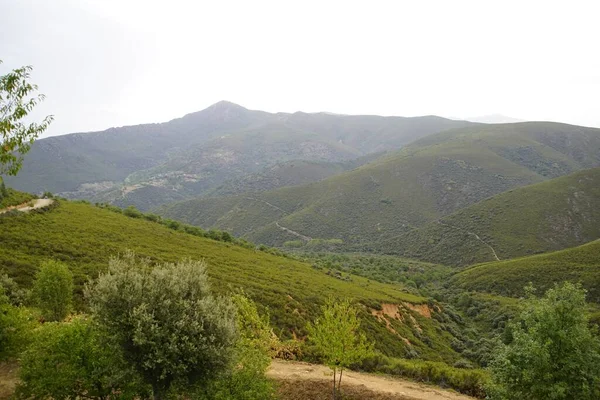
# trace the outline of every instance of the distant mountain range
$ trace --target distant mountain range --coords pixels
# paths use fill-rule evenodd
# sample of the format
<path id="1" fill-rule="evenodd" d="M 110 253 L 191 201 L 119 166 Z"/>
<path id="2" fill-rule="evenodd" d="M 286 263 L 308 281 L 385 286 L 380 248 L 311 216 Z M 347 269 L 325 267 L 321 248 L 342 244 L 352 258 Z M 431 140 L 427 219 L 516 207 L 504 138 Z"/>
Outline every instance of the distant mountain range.
<path id="1" fill-rule="evenodd" d="M 324 113 L 269 113 L 251 110 L 223 100 L 203 110 L 165 123 L 112 128 L 102 132 L 79 133 L 38 140 L 27 155 L 22 170 L 17 178 L 8 179 L 8 184 L 17 189 L 31 192 L 50 191 L 71 198 L 84 198 L 102 202 L 106 201 L 125 206 L 132 204 L 145 209 L 173 201 L 210 193 L 230 180 L 235 181 L 252 174 L 263 174 L 275 165 L 295 160 L 336 163 L 349 161 L 368 154 L 398 149 L 419 138 L 448 129 L 467 126 L 473 123 L 430 116 L 413 118 L 339 115 Z"/>
<path id="2" fill-rule="evenodd" d="M 465 118 L 465 120 L 478 123 L 495 124 L 507 123 L 511 123 L 526 122 L 525 120 L 511 117 L 499 114 L 489 114 L 491 115 L 486 115 L 474 117 Z"/>
<path id="3" fill-rule="evenodd" d="M 464 209 L 467 216 L 470 208 L 485 199 L 509 190 L 545 181 L 581 170 L 600 166 L 600 130 L 563 124 L 542 122 L 528 122 L 515 124 L 480 125 L 454 129 L 422 138 L 398 151 L 379 158 L 354 170 L 314 183 L 249 194 L 212 198 L 203 198 L 167 205 L 158 210 L 162 215 L 205 227 L 225 229 L 258 243 L 281 246 L 290 241 L 322 239 L 343 242 L 346 249 L 372 250 L 397 253 L 438 262 L 463 265 L 482 256 L 463 254 L 454 259 L 442 259 L 443 251 L 436 257 L 434 244 L 442 238 L 448 242 L 447 232 L 436 224 L 431 234 L 420 238 L 410 237 L 411 233 L 445 217 Z M 552 246 L 546 239 L 533 247 L 502 241 L 501 251 L 515 255 L 560 248 L 568 243 L 575 245 L 596 238 L 599 232 L 583 234 L 577 239 L 574 232 L 559 234 L 565 237 Z M 491 229 L 501 229 L 494 222 L 484 226 L 486 220 L 498 214 L 498 224 L 504 220 L 497 207 L 488 209 L 484 206 L 489 203 L 481 203 L 484 211 L 477 211 L 482 226 L 473 228 L 474 232 L 499 241 L 511 231 L 500 231 L 496 237 Z M 550 203 L 551 188 L 549 194 L 536 195 L 532 208 L 521 212 L 535 217 L 543 202 Z M 592 198 L 595 194 L 589 192 L 596 180 L 583 180 L 581 190 Z M 584 206 L 572 201 L 566 211 L 572 213 Z M 564 202 L 573 196 L 567 180 L 564 192 Z M 448 243 L 448 248 L 463 246 L 461 235 L 456 243 Z M 517 213 L 513 217 L 516 223 L 526 220 Z M 548 229 L 559 224 L 557 220 L 546 225 Z M 489 249 L 483 247 L 484 257 L 490 257 Z M 472 224 L 461 216 L 460 224 Z M 546 211 L 564 212 L 564 207 Z M 524 233 L 539 234 L 534 229 Z"/>

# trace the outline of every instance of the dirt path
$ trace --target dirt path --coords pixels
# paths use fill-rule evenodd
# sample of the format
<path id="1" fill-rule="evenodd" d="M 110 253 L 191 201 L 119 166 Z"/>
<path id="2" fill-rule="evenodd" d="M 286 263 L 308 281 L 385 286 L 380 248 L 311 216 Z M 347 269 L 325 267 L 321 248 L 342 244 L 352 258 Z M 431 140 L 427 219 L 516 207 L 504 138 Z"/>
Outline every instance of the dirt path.
<path id="1" fill-rule="evenodd" d="M 418 400 L 473 400 L 474 398 L 456 393 L 454 392 L 400 379 L 350 371 L 344 371 L 342 383 L 342 392 L 344 385 L 361 385 L 373 391 L 394 394 L 403 399 Z M 324 366 L 297 362 L 288 362 L 274 359 L 267 373 L 269 377 L 279 380 L 319 380 L 330 381 L 332 378 L 332 373 L 330 369 Z"/>
<path id="2" fill-rule="evenodd" d="M 312 238 L 301 234 L 288 228 L 282 226 L 277 222 L 275 222 L 276 226 L 282 230 L 300 238 L 303 240 L 308 242 L 312 240 Z"/>
<path id="3" fill-rule="evenodd" d="M 27 212 L 36 209 L 42 208 L 50 205 L 55 201 L 51 199 L 34 199 L 33 202 L 33 206 L 28 205 L 32 202 L 27 202 L 20 205 L 8 207 L 2 210 L 0 210 L 0 214 L 2 214 L 12 210 L 15 210 L 23 212 Z"/>
<path id="4" fill-rule="evenodd" d="M 439 220 L 436 222 L 441 225 L 445 226 L 462 231 L 466 232 L 468 234 L 473 236 L 479 241 L 490 249 L 496 261 L 500 261 L 500 258 L 498 257 L 496 252 L 494 248 L 488 243 L 482 239 L 475 233 L 469 231 L 463 230 L 463 229 L 443 222 Z"/>

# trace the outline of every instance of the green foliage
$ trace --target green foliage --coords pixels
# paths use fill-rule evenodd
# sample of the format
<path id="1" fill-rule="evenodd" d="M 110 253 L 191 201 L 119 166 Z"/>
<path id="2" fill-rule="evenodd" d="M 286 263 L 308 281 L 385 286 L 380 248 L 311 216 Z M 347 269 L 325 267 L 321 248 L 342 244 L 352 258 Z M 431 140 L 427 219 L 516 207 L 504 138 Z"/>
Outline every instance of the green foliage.
<path id="1" fill-rule="evenodd" d="M 35 331 L 33 342 L 21 358 L 21 365 L 19 376 L 21 382 L 17 390 L 17 397 L 25 399 L 37 398 L 42 399 L 64 399 L 87 398 L 92 399 L 127 398 L 132 399 L 136 396 L 146 392 L 140 380 L 126 364 L 112 345 L 107 342 L 98 327 L 85 317 L 77 317 L 68 322 L 58 323 L 46 323 Z"/>
<path id="2" fill-rule="evenodd" d="M 194 199 L 168 205 L 158 210 L 161 215 L 205 228 L 224 229 L 252 241 L 273 246 L 282 246 L 284 242 L 298 239 L 290 230 L 308 237 L 326 239 L 341 239 L 345 243 L 340 247 L 346 251 L 369 251 L 374 249 L 397 254 L 406 247 L 401 240 L 392 239 L 492 196 L 518 187 L 532 184 L 587 168 L 600 167 L 600 130 L 553 123 L 534 123 L 481 125 L 448 131 L 426 137 L 405 147 L 400 151 L 378 159 L 357 169 L 310 184 L 267 191 L 256 194 Z M 528 154 L 535 155 L 534 162 L 514 155 L 524 149 L 531 149 Z M 421 256 L 425 257 L 426 249 L 419 248 Z M 547 165 L 557 165 L 552 171 L 548 171 Z M 564 146 L 566 136 L 571 146 Z M 487 232 L 476 232 L 483 236 Z M 388 244 L 384 249 L 380 243 Z"/>
<path id="3" fill-rule="evenodd" d="M 5 188 L 4 192 L 3 190 L 4 196 L 0 195 L 0 210 L 4 208 L 23 204 L 34 199 L 33 195 L 26 193 L 19 192 L 9 188 Z"/>
<path id="4" fill-rule="evenodd" d="M 357 309 L 353 307 L 348 299 L 338 300 L 330 297 L 322 308 L 322 316 L 318 317 L 313 324 L 309 324 L 307 328 L 309 334 L 308 338 L 315 346 L 318 352 L 322 354 L 324 363 L 333 370 L 333 398 L 336 398 L 340 389 L 343 370 L 351 365 L 359 362 L 371 354 L 373 350 L 373 344 L 368 342 L 365 334 L 359 331 L 360 323 Z M 336 383 L 336 374 L 339 370 L 339 379 Z"/>
<path id="5" fill-rule="evenodd" d="M 494 253 L 502 260 L 573 247 L 600 238 L 600 167 L 505 192 L 458 211 L 437 221 L 380 244 L 378 249 L 394 254 L 448 265 L 461 266 L 496 260 Z"/>
<path id="6" fill-rule="evenodd" d="M 21 306 L 25 304 L 27 300 L 29 300 L 30 295 L 29 291 L 21 287 L 11 278 L 5 274 L 0 274 L 0 287 L 7 299 L 9 304 L 16 306 Z"/>
<path id="7" fill-rule="evenodd" d="M 529 281 L 542 291 L 552 288 L 554 283 L 566 281 L 579 282 L 589 291 L 588 299 L 600 304 L 600 240 L 577 247 L 550 253 L 478 265 L 464 270 L 453 276 L 450 281 L 450 285 L 458 286 L 465 290 L 473 290 L 499 294 L 507 296 L 519 297 L 525 294 L 523 288 Z"/>
<path id="8" fill-rule="evenodd" d="M 43 262 L 39 270 L 36 275 L 33 285 L 33 294 L 36 300 L 38 306 L 42 311 L 42 316 L 48 321 L 59 321 L 64 319 L 71 310 L 72 306 L 73 292 L 73 276 L 66 264 L 53 260 Z"/>
<path id="9" fill-rule="evenodd" d="M 133 206 L 129 206 L 123 210 L 123 214 L 126 216 L 133 218 L 142 218 L 142 213 Z"/>
<path id="10" fill-rule="evenodd" d="M 163 398 L 174 383 L 188 384 L 208 380 L 229 366 L 233 355 L 232 350 L 236 337 L 233 305 L 224 299 L 213 297 L 209 286 L 204 263 L 188 260 L 151 267 L 148 260 L 138 259 L 129 251 L 123 257 L 111 259 L 108 272 L 100 275 L 95 285 L 88 287 L 86 293 L 93 314 L 120 346 L 126 359 L 143 377 L 152 388 L 155 399 Z"/>
<path id="11" fill-rule="evenodd" d="M 444 363 L 419 360 L 409 360 L 386 357 L 380 354 L 376 354 L 365 359 L 359 364 L 355 365 L 354 368 L 369 372 L 379 372 L 402 377 L 421 382 L 429 383 L 445 387 L 450 387 L 462 393 L 480 398 L 485 397 L 485 388 L 488 384 L 489 380 L 489 376 L 487 372 L 480 369 L 458 368 L 449 366 Z"/>
<path id="12" fill-rule="evenodd" d="M 33 122 L 26 125 L 23 121 L 39 102 L 45 99 L 43 95 L 34 95 L 39 87 L 29 82 L 32 66 L 27 66 L 13 70 L 5 75 L 0 76 L 0 174 L 16 175 L 21 167 L 24 154 L 28 152 L 35 139 L 44 132 L 52 121 L 53 117 L 48 115 L 40 124 Z"/>
<path id="13" fill-rule="evenodd" d="M 256 305 L 244 295 L 238 294 L 232 297 L 237 310 L 236 325 L 239 335 L 235 348 L 235 360 L 233 366 L 215 379 L 198 389 L 196 395 L 199 399 L 216 400 L 265 400 L 274 397 L 274 389 L 271 381 L 266 378 L 265 373 L 271 361 L 270 354 L 271 349 L 277 345 L 277 341 L 269 325 L 268 316 L 261 316 L 258 312 Z"/>
<path id="14" fill-rule="evenodd" d="M 51 211 L 0 218 L 0 268 L 24 288 L 29 288 L 39 265 L 47 259 L 55 259 L 67 263 L 74 276 L 75 288 L 75 306 L 82 310 L 86 309 L 82 299 L 82 287 L 87 280 L 106 270 L 110 254 L 119 254 L 131 249 L 141 256 L 151 259 L 153 264 L 176 262 L 184 257 L 202 258 L 206 261 L 211 284 L 217 293 L 227 295 L 232 289 L 242 288 L 257 304 L 261 312 L 268 311 L 275 334 L 283 340 L 306 337 L 306 325 L 319 314 L 319 306 L 325 302 L 327 295 L 332 293 L 375 308 L 383 303 L 396 304 L 420 304 L 428 302 L 426 298 L 413 293 L 400 283 L 386 284 L 344 272 L 348 280 L 339 279 L 300 261 L 282 257 L 279 252 L 266 248 L 259 250 L 194 236 L 142 219 L 128 218 L 119 213 L 88 205 L 60 200 Z M 424 359 L 454 363 L 460 356 L 451 347 L 452 335 L 442 329 L 437 319 L 423 317 L 411 311 L 406 311 L 417 319 L 421 334 L 415 325 L 393 320 L 394 328 L 413 343 L 413 348 Z M 367 309 L 361 317 L 363 330 L 369 338 L 376 341 L 376 348 L 387 355 L 402 357 L 407 353 L 408 346 L 386 327 L 386 323 L 374 318 Z"/>
<path id="15" fill-rule="evenodd" d="M 34 323 L 34 314 L 28 309 L 11 305 L 9 299 L 5 294 L 5 288 L 0 284 L 0 361 L 16 356 L 27 346 Z"/>
<path id="16" fill-rule="evenodd" d="M 491 387 L 492 398 L 505 399 L 533 399 L 537 400 L 556 399 L 598 399 L 600 395 L 600 340 L 590 328 L 585 308 L 585 290 L 571 283 L 566 283 L 548 290 L 542 299 L 534 298 L 532 286 L 527 291 L 529 297 L 525 308 L 518 319 L 510 324 L 510 333 L 508 343 L 497 350 L 497 355 L 491 367 L 494 383 Z"/>

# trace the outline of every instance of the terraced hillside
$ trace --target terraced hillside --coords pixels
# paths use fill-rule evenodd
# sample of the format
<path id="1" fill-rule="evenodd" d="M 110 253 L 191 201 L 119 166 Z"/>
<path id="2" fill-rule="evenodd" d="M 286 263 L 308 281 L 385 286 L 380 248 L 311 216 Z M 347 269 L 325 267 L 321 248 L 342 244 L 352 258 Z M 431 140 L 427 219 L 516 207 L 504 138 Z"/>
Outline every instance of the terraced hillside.
<path id="1" fill-rule="evenodd" d="M 409 293 L 401 284 L 387 285 L 353 275 L 329 276 L 324 269 L 312 267 L 305 263 L 249 248 L 190 235 L 141 218 L 134 218 L 86 204 L 60 201 L 51 210 L 26 214 L 14 213 L 0 217 L 0 271 L 7 273 L 23 285 L 29 285 L 42 260 L 53 258 L 65 262 L 74 273 L 78 292 L 87 279 L 107 267 L 108 258 L 129 249 L 156 262 L 171 262 L 187 257 L 207 260 L 209 275 L 215 288 L 222 293 L 242 289 L 269 312 L 276 332 L 281 338 L 304 337 L 306 323 L 315 317 L 327 296 L 349 297 L 361 303 L 365 331 L 377 344 L 378 349 L 386 354 L 404 357 L 408 354 L 426 359 L 453 362 L 461 357 L 450 346 L 453 336 L 444 329 L 438 320 L 448 320 L 446 314 L 434 319 L 435 314 L 445 314 L 442 306 L 428 302 L 425 298 Z"/>
<path id="2" fill-rule="evenodd" d="M 369 250 L 374 243 L 390 239 L 507 190 L 540 182 L 587 168 L 600 166 L 600 130 L 556 123 L 529 122 L 527 123 L 478 126 L 446 131 L 417 141 L 398 152 L 381 158 L 352 171 L 311 184 L 265 192 L 251 196 L 243 195 L 193 200 L 177 203 L 157 210 L 163 215 L 207 228 L 214 227 L 227 230 L 256 242 L 279 246 L 292 240 L 331 239 L 342 240 L 345 244 Z"/>
<path id="3" fill-rule="evenodd" d="M 531 281 L 541 294 L 555 283 L 564 281 L 581 282 L 588 291 L 587 300 L 600 304 L 600 239 L 584 245 L 555 252 L 524 257 L 511 260 L 481 264 L 464 270 L 455 275 L 450 282 L 451 287 L 455 285 L 465 290 L 473 290 L 515 297 L 524 295 L 523 288 Z"/>
<path id="4" fill-rule="evenodd" d="M 113 128 L 102 132 L 80 133 L 37 140 L 26 157 L 23 168 L 18 177 L 6 180 L 10 186 L 23 191 L 49 191 L 71 198 L 81 198 L 133 204 L 141 208 L 160 205 L 166 202 L 207 193 L 227 181 L 261 171 L 278 163 L 297 160 L 337 162 L 350 160 L 371 153 L 399 148 L 419 138 L 451 128 L 474 125 L 465 121 L 455 121 L 433 116 L 414 118 L 294 113 L 270 113 L 255 111 L 227 102 L 219 102 L 203 110 L 165 123 Z"/>
<path id="5" fill-rule="evenodd" d="M 502 193 L 393 239 L 378 244 L 378 248 L 385 252 L 447 265 L 464 266 L 489 261 L 502 260 L 577 246 L 600 238 L 600 168 L 595 168 Z"/>

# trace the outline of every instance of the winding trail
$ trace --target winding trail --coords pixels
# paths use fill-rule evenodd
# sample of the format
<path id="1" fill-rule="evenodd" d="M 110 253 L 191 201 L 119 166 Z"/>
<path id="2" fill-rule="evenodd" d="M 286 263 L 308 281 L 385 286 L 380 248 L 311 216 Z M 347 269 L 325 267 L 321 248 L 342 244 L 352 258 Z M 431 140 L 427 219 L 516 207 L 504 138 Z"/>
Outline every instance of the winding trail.
<path id="1" fill-rule="evenodd" d="M 260 202 L 261 202 L 273 208 L 282 212 L 286 215 L 288 215 L 288 212 L 273 204 L 263 200 L 255 198 L 249 197 L 244 197 L 244 199 Z"/>
<path id="2" fill-rule="evenodd" d="M 303 240 L 307 241 L 307 242 L 312 240 L 312 238 L 301 234 L 288 228 L 282 226 L 276 221 L 275 223 L 277 227 L 284 231 L 289 233 L 302 239 Z"/>
<path id="3" fill-rule="evenodd" d="M 490 249 L 496 261 L 500 261 L 500 258 L 498 257 L 496 252 L 494 248 L 488 243 L 479 237 L 477 234 L 463 229 L 443 222 L 440 220 L 438 220 L 437 223 L 443 226 L 445 226 L 458 230 L 465 232 L 468 234 L 473 236 L 479 241 Z"/>
<path id="4" fill-rule="evenodd" d="M 422 384 L 387 376 L 376 375 L 345 370 L 342 382 L 342 391 L 344 385 L 353 386 L 363 386 L 370 390 L 377 392 L 382 392 L 397 395 L 398 399 L 409 400 L 473 400 L 473 398 L 456 392 Z M 293 381 L 304 380 L 318 380 L 331 381 L 332 377 L 332 371 L 327 367 L 322 365 L 318 365 L 300 362 L 294 362 L 278 360 L 273 360 L 266 376 L 279 380 L 289 380 Z"/>
<path id="5" fill-rule="evenodd" d="M 8 212 L 12 210 L 16 210 L 22 212 L 27 212 L 36 209 L 42 208 L 50 205 L 55 201 L 52 199 L 36 199 L 32 201 L 34 202 L 32 206 L 28 205 L 32 202 L 30 201 L 22 204 L 15 206 L 8 207 L 4 209 L 0 210 L 0 214 Z"/>

